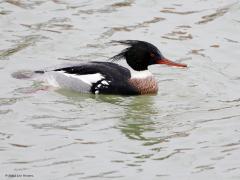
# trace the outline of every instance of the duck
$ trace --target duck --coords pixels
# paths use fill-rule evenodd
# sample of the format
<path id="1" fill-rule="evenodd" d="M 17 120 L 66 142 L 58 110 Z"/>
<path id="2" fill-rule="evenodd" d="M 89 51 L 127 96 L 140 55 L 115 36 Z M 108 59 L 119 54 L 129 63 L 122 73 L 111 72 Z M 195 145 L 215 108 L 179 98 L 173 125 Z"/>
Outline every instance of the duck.
<path id="1" fill-rule="evenodd" d="M 187 64 L 178 63 L 165 58 L 157 47 L 150 43 L 138 40 L 122 40 L 113 42 L 116 43 L 127 46 L 127 47 L 118 54 L 108 59 L 111 61 L 92 61 L 75 65 L 71 65 L 59 68 L 48 70 L 38 70 L 33 73 L 44 75 L 43 81 L 48 83 L 54 86 L 73 90 L 81 93 L 104 94 L 129 95 L 134 95 L 157 94 L 158 90 L 158 85 L 157 81 L 153 75 L 148 69 L 149 66 L 159 64 L 164 64 L 170 66 L 185 68 Z M 125 60 L 129 67 L 129 68 L 122 66 L 116 62 L 122 59 Z"/>

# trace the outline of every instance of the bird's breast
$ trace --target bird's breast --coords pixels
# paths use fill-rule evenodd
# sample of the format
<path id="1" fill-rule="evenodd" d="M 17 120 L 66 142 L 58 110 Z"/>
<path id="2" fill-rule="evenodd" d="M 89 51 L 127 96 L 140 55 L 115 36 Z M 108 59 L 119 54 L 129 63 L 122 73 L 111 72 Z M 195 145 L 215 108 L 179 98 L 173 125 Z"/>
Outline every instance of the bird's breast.
<path id="1" fill-rule="evenodd" d="M 157 82 L 153 76 L 148 76 L 150 77 L 142 78 L 131 78 L 129 81 L 130 84 L 135 88 L 136 88 L 140 95 L 141 94 L 156 94 L 158 91 L 158 86 Z"/>

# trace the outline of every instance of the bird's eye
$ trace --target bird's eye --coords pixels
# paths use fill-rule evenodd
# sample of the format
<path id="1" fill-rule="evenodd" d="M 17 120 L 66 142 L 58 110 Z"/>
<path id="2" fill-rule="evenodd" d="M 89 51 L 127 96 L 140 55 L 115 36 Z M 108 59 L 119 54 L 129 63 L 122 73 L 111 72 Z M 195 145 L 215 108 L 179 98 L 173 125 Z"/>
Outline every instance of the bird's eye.
<path id="1" fill-rule="evenodd" d="M 150 53 L 150 57 L 154 58 L 155 56 L 155 54 L 154 53 Z"/>

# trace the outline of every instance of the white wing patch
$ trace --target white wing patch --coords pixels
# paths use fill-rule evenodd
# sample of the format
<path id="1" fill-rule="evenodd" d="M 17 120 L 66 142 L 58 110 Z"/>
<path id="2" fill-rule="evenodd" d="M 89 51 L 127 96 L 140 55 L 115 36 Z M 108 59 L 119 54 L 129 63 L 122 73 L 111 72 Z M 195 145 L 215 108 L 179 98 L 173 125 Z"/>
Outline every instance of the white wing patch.
<path id="1" fill-rule="evenodd" d="M 75 78 L 80 80 L 90 85 L 92 85 L 92 84 L 97 82 L 105 78 L 99 73 L 93 74 L 82 75 L 70 74 L 69 74 L 63 71 L 59 71 L 59 73 L 63 73 L 66 76 L 70 78 Z"/>
<path id="2" fill-rule="evenodd" d="M 75 91 L 85 93 L 89 93 L 93 84 L 99 81 L 103 81 L 104 77 L 103 75 L 99 73 L 83 75 L 71 74 L 69 74 L 63 71 L 53 71 L 45 73 L 45 77 L 42 80 L 52 86 L 70 89 Z"/>

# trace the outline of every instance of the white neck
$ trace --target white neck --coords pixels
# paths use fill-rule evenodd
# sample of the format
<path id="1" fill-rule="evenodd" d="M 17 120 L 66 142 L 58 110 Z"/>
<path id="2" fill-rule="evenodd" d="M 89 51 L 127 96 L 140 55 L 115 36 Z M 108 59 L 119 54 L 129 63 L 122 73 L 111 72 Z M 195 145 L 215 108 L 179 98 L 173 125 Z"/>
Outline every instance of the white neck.
<path id="1" fill-rule="evenodd" d="M 135 78 L 138 79 L 142 79 L 153 76 L 151 72 L 149 70 L 137 71 L 131 69 L 131 79 Z"/>

